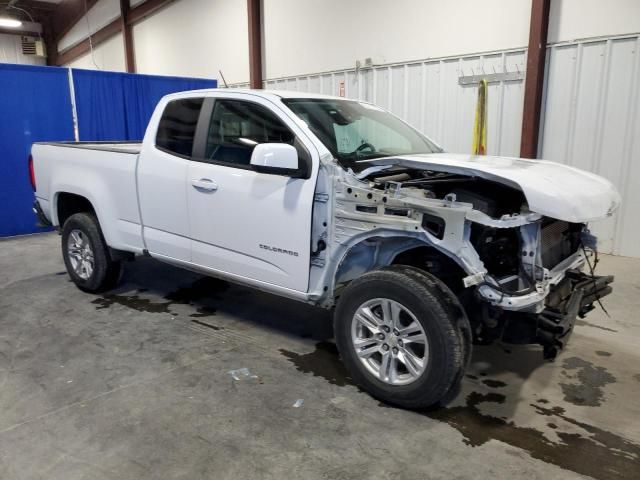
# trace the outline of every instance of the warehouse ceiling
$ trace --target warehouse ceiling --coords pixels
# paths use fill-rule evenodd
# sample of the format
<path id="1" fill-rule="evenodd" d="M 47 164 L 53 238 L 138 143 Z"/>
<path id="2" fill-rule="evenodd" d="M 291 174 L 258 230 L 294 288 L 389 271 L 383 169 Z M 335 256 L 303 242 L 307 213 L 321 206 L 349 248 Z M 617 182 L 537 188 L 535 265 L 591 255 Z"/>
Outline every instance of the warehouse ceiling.
<path id="1" fill-rule="evenodd" d="M 21 0 L 4 0 L 0 2 L 0 15 L 7 15 L 16 18 L 25 22 L 32 21 L 39 22 L 44 18 L 51 14 L 57 7 L 59 2 L 64 0 L 35 1 Z"/>
<path id="2" fill-rule="evenodd" d="M 0 15 L 5 14 L 25 22 L 34 22 L 40 24 L 42 33 L 35 31 L 30 31 L 31 26 L 27 24 L 20 29 L 0 27 L 0 33 L 7 34 L 41 36 L 45 42 L 46 48 L 48 65 L 63 65 L 86 53 L 90 49 L 91 43 L 96 46 L 119 32 L 130 33 L 132 25 L 153 14 L 174 0 L 147 0 L 137 3 L 135 7 L 130 7 L 128 0 L 120 0 L 122 15 L 91 35 L 91 41 L 87 38 L 59 52 L 58 47 L 60 41 L 83 17 L 97 2 L 97 0 L 0 0 Z M 128 71 L 135 71 L 133 56 L 133 48 L 127 45 Z"/>
<path id="3" fill-rule="evenodd" d="M 0 2 L 0 8 L 6 9 L 6 13 L 25 22 L 35 22 L 42 25 L 43 35 L 49 38 L 51 43 L 55 43 L 68 32 L 71 27 L 81 19 L 84 12 L 92 7 L 98 0 L 9 0 Z"/>

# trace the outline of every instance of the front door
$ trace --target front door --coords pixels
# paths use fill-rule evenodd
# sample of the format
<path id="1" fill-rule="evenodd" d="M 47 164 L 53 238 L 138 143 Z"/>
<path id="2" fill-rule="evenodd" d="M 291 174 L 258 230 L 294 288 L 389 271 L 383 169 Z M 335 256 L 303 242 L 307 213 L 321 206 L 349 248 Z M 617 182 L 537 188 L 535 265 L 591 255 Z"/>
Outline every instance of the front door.
<path id="1" fill-rule="evenodd" d="M 310 153 L 300 142 L 286 122 L 286 117 L 275 113 L 268 106 L 268 100 L 257 99 L 249 101 L 217 98 L 209 100 L 203 116 L 210 115 L 208 123 L 201 117 L 198 136 L 201 140 L 201 152 L 190 162 L 187 181 L 190 228 L 192 241 L 192 263 L 230 274 L 303 292 L 307 292 L 309 275 L 311 222 L 315 177 L 304 179 L 256 172 L 250 168 L 250 160 L 253 149 L 258 143 L 289 143 L 296 146 L 304 161 L 311 163 Z"/>

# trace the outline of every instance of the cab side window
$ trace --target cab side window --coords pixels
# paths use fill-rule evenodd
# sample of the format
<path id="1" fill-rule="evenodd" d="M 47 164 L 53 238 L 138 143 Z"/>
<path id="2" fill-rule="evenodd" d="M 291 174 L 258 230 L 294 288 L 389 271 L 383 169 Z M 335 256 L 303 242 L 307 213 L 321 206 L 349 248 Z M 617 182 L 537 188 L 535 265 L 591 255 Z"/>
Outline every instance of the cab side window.
<path id="1" fill-rule="evenodd" d="M 192 154 L 195 133 L 201 108 L 203 103 L 203 98 L 187 98 L 172 101 L 167 104 L 160 120 L 156 137 L 156 147 L 168 153 L 174 154 L 186 158 L 190 158 Z"/>
<path id="2" fill-rule="evenodd" d="M 205 152 L 205 160 L 213 162 L 227 164 L 240 167 L 249 166 L 252 153 L 255 146 L 262 143 L 286 143 L 294 146 L 295 136 L 283 122 L 269 110 L 259 105 L 248 102 L 233 100 L 216 100 L 214 106 L 208 131 Z"/>

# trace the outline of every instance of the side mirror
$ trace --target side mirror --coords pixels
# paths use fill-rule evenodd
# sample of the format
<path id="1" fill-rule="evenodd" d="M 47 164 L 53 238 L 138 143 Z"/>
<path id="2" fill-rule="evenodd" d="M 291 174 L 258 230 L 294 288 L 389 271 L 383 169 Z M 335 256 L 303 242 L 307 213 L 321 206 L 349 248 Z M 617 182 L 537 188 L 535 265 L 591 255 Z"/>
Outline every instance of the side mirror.
<path id="1" fill-rule="evenodd" d="M 281 143 L 264 143 L 256 145 L 252 153 L 250 163 L 254 170 L 259 172 L 264 173 L 288 176 L 295 176 L 299 171 L 298 151 L 292 145 Z"/>

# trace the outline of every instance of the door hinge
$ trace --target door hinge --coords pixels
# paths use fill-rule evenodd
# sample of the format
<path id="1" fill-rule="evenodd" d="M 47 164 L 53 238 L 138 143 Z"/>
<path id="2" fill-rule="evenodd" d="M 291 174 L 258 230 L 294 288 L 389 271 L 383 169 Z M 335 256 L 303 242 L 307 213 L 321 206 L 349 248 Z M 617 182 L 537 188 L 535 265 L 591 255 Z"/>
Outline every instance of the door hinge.
<path id="1" fill-rule="evenodd" d="M 316 202 L 325 203 L 327 202 L 329 198 L 329 194 L 325 193 L 317 193 L 315 194 L 314 195 L 314 201 Z"/>

